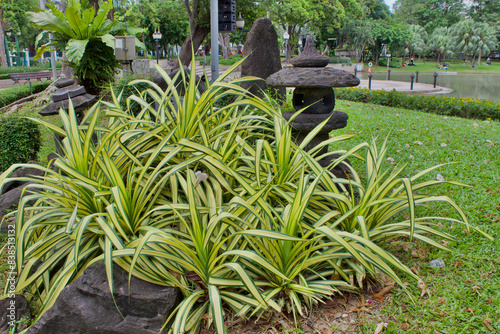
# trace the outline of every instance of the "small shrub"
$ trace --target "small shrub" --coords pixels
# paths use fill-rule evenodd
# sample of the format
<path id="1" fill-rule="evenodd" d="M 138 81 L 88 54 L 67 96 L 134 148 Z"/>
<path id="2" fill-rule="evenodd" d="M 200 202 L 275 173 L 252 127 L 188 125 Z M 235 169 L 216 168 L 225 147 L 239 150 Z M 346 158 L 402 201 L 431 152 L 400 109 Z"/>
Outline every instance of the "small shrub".
<path id="1" fill-rule="evenodd" d="M 117 71 L 121 66 L 120 62 L 115 58 L 113 49 L 99 40 L 91 40 L 87 45 L 83 56 L 78 64 L 71 64 L 74 70 L 74 74 L 82 85 L 85 86 L 87 92 L 91 94 L 98 94 L 102 88 L 106 86 L 110 82 L 112 82 Z"/>
<path id="2" fill-rule="evenodd" d="M 8 116 L 6 117 L 2 117 L 0 123 L 0 171 L 4 171 L 13 164 L 18 163 L 24 163 L 35 159 L 41 143 L 40 136 L 40 131 L 38 125 L 30 120 L 16 116 Z"/>
<path id="3" fill-rule="evenodd" d="M 352 60 L 346 57 L 332 56 L 334 57 L 329 57 L 329 63 L 335 63 L 333 64 L 339 63 L 343 64 L 352 65 Z"/>
<path id="4" fill-rule="evenodd" d="M 51 68 L 49 62 L 44 62 L 44 63 L 29 67 L 0 67 L 0 75 L 4 75 L 7 74 L 7 79 L 9 78 L 8 74 L 13 73 L 27 73 L 44 71 L 51 70 Z M 62 66 L 62 62 L 61 61 L 57 61 L 56 66 L 58 70 L 60 70 Z"/>
<path id="5" fill-rule="evenodd" d="M 393 107 L 403 108 L 444 115 L 468 118 L 500 120 L 500 103 L 492 100 L 435 96 L 430 96 L 408 95 L 405 93 L 395 91 L 371 90 L 364 88 L 336 88 L 335 93 L 337 98 L 340 99 L 358 102 L 371 103 Z"/>
<path id="6" fill-rule="evenodd" d="M 2 90 L 2 93 L 0 95 L 0 108 L 8 105 L 18 100 L 31 95 L 30 88 L 29 84 L 25 84 L 23 85 L 15 86 Z M 32 83 L 32 88 L 33 94 L 40 92 L 44 90 L 49 86 L 52 81 L 44 81 L 42 82 L 36 82 Z"/>
<path id="7" fill-rule="evenodd" d="M 401 68 L 402 66 L 402 60 L 398 58 L 391 58 L 390 62 L 389 63 L 389 67 L 397 68 Z M 387 66 L 387 58 L 381 57 L 380 59 L 379 57 L 378 65 L 381 66 Z"/>

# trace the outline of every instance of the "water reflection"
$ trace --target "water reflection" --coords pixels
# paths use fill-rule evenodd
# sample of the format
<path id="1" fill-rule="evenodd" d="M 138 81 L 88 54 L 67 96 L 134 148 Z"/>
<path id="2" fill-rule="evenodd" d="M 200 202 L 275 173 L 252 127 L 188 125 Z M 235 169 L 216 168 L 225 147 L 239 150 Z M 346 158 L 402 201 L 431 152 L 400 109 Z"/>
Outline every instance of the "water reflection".
<path id="1" fill-rule="evenodd" d="M 467 97 L 485 99 L 490 99 L 500 101 L 500 74 L 492 73 L 462 73 L 438 71 L 437 85 L 455 90 L 451 93 L 441 95 L 445 96 L 462 97 Z M 391 72 L 391 80 L 409 82 L 411 73 Z M 423 73 L 419 73 L 419 83 L 433 84 L 434 80 L 433 73 L 427 72 Z M 373 73 L 373 80 L 386 80 L 387 76 L 387 72 Z M 361 75 L 361 79 L 368 79 L 368 73 L 357 73 Z"/>

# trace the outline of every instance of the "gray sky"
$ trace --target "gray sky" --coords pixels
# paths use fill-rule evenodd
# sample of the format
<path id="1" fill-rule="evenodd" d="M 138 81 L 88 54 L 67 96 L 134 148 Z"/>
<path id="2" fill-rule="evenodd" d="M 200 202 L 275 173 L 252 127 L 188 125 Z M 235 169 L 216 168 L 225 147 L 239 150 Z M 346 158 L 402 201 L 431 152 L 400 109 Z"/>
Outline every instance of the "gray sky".
<path id="1" fill-rule="evenodd" d="M 392 7 L 396 0 L 384 0 L 385 4 L 387 4 L 389 7 L 392 12 Z"/>

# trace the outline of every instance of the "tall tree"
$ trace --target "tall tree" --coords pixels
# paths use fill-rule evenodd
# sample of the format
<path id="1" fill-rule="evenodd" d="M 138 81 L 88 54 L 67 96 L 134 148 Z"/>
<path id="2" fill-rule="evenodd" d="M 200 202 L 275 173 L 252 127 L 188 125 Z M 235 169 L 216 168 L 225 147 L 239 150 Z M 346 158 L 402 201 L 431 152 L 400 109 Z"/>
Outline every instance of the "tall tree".
<path id="1" fill-rule="evenodd" d="M 290 55 L 295 47 L 304 27 L 314 28 L 318 33 L 321 28 L 328 33 L 332 33 L 343 25 L 347 17 L 346 11 L 344 5 L 348 6 L 349 10 L 358 12 L 361 16 L 361 8 L 357 2 L 353 0 L 319 0 L 317 1 L 303 0 L 279 1 L 267 0 L 264 3 L 272 20 L 285 31 L 290 35 L 287 47 L 288 55 Z"/>
<path id="2" fill-rule="evenodd" d="M 0 0 L 0 66 L 7 66 L 7 59 L 5 49 L 5 32 L 10 30 L 12 33 L 17 35 L 18 32 L 28 32 L 28 21 L 25 15 L 26 11 L 32 10 L 38 3 L 34 0 Z"/>
<path id="3" fill-rule="evenodd" d="M 482 55 L 488 55 L 492 49 L 496 48 L 498 41 L 496 35 L 496 30 L 492 27 L 486 23 L 478 23 L 474 29 L 474 35 L 471 40 L 473 53 L 475 58 L 477 56 L 478 61 L 478 65 L 480 65 Z"/>
<path id="4" fill-rule="evenodd" d="M 395 4 L 395 18 L 402 22 L 409 24 L 418 24 L 424 27 L 430 35 L 436 27 L 448 27 L 456 23 L 465 18 L 465 9 L 464 0 L 397 0 Z"/>
<path id="5" fill-rule="evenodd" d="M 474 48 L 473 46 L 472 39 L 475 34 L 475 23 L 472 19 L 469 19 L 458 22 L 451 27 L 451 33 L 453 37 L 453 41 L 455 46 L 455 51 L 464 53 L 466 64 L 468 68 L 468 56 L 472 53 Z"/>
<path id="6" fill-rule="evenodd" d="M 192 54 L 192 49 L 197 50 L 203 42 L 210 32 L 210 0 L 184 0 L 184 5 L 189 21 L 189 33 L 182 46 L 179 56 L 180 62 L 185 65 L 190 65 Z M 264 9 L 259 2 L 256 2 L 252 0 L 237 0 L 236 6 L 238 11 L 242 13 L 246 17 L 250 18 L 255 16 L 251 12 L 262 12 Z M 176 61 L 176 67 L 180 65 Z"/>
<path id="7" fill-rule="evenodd" d="M 422 54 L 427 47 L 426 42 L 427 44 L 428 36 L 427 31 L 422 26 L 418 25 L 410 25 L 410 29 L 411 37 L 409 46 L 408 46 L 410 57 L 414 57 L 417 53 L 419 56 L 419 61 Z"/>
<path id="8" fill-rule="evenodd" d="M 474 21 L 487 23 L 493 27 L 497 29 L 496 36 L 500 41 L 500 1 L 496 0 L 469 0 L 470 5 L 467 11 L 469 17 L 473 19 Z"/>
<path id="9" fill-rule="evenodd" d="M 130 24 L 149 29 L 142 36 L 143 43 L 151 50 L 156 48 L 152 35 L 157 28 L 162 34 L 160 44 L 166 52 L 168 49 L 168 45 L 177 45 L 182 43 L 188 34 L 189 24 L 183 2 L 179 1 L 141 0 L 138 2 L 128 7 L 126 11 L 122 14 L 118 12 L 115 13 L 116 19 Z"/>
<path id="10" fill-rule="evenodd" d="M 382 45 L 386 45 L 391 53 L 393 53 L 399 49 L 402 49 L 404 45 L 406 45 L 408 40 L 410 40 L 410 31 L 407 25 L 402 23 L 397 22 L 394 20 L 387 21 L 383 20 L 373 21 L 372 30 L 374 43 L 368 47 L 375 56 L 377 65 L 378 63 L 379 56 L 382 51 Z"/>
<path id="11" fill-rule="evenodd" d="M 434 51 L 435 51 L 437 55 L 436 60 L 436 66 L 438 66 L 441 60 L 441 56 L 443 56 L 442 60 L 444 63 L 446 59 L 446 55 L 452 55 L 452 45 L 453 41 L 451 33 L 451 29 L 446 27 L 440 27 L 435 29 L 432 34 L 429 40 L 429 48 Z"/>

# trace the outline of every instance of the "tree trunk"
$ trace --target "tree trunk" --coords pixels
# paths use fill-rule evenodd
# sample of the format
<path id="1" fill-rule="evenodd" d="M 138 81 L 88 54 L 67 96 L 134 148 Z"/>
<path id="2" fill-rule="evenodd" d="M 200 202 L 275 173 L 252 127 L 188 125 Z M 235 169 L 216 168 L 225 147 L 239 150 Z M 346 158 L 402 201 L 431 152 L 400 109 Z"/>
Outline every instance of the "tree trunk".
<path id="1" fill-rule="evenodd" d="M 0 65 L 2 67 L 7 67 L 7 58 L 5 50 L 5 38 L 3 26 L 0 20 Z M 2 18 L 2 11 L 0 8 L 0 19 Z"/>
<path id="2" fill-rule="evenodd" d="M 192 50 L 196 51 L 200 46 L 203 42 L 209 32 L 209 28 L 199 26 L 195 25 L 193 34 L 187 37 L 184 42 L 179 53 L 179 59 L 175 62 L 174 69 L 179 68 L 179 60 L 185 66 L 189 66 L 192 59 Z"/>
<path id="3" fill-rule="evenodd" d="M 95 14 L 96 16 L 99 9 L 99 0 L 89 0 L 89 4 L 95 9 Z M 108 12 L 107 18 L 112 21 L 114 21 L 114 8 Z M 106 0 L 108 1 L 112 3 L 112 0 Z"/>
<path id="4" fill-rule="evenodd" d="M 221 46 L 223 59 L 229 59 L 229 32 L 222 32 L 224 33 L 219 33 L 219 45 Z"/>
<path id="5" fill-rule="evenodd" d="M 478 59 L 478 67 L 480 65 L 481 59 L 481 52 L 482 54 L 481 50 L 479 50 Z"/>
<path id="6" fill-rule="evenodd" d="M 439 67 L 440 54 L 438 51 L 437 55 L 437 59 L 436 66 Z"/>

